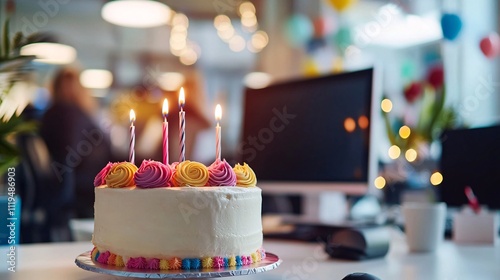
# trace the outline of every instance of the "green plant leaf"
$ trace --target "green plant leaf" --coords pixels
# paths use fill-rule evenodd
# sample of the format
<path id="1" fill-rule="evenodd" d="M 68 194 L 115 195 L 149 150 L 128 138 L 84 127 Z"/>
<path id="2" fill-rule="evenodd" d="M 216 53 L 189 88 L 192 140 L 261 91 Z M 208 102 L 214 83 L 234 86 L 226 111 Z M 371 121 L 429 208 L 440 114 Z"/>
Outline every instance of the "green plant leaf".
<path id="1" fill-rule="evenodd" d="M 19 154 L 19 152 L 15 146 L 7 141 L 6 139 L 0 138 L 0 158 L 16 156 L 20 155 Z"/>
<path id="2" fill-rule="evenodd" d="M 432 140 L 437 128 L 439 123 L 439 119 L 443 111 L 445 100 L 446 94 L 446 90 L 444 86 L 443 85 L 441 92 L 441 93 L 436 95 L 436 100 L 432 108 L 431 117 L 427 133 L 429 140 Z"/>
<path id="3" fill-rule="evenodd" d="M 8 157 L 4 157 L 0 158 L 0 174 L 4 174 L 8 169 L 8 168 L 16 166 L 19 164 L 20 160 L 19 156 L 10 156 Z"/>
<path id="4" fill-rule="evenodd" d="M 10 44 L 9 25 L 10 20 L 11 19 L 7 18 L 4 23 L 3 28 L 3 58 L 6 59 L 9 57 L 10 51 Z"/>
<path id="5" fill-rule="evenodd" d="M 386 112 L 382 112 L 386 128 L 386 132 L 391 145 L 395 145 L 397 144 L 396 137 L 392 129 L 388 114 Z"/>

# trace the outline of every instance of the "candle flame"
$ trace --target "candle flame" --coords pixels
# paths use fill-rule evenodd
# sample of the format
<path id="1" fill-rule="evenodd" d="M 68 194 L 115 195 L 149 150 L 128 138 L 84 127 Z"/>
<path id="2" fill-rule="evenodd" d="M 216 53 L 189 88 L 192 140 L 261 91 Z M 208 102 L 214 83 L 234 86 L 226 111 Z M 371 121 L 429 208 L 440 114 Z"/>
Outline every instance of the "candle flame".
<path id="1" fill-rule="evenodd" d="M 131 123 L 135 122 L 136 118 L 136 117 L 135 113 L 133 109 L 131 109 L 130 112 L 130 121 Z"/>
<path id="2" fill-rule="evenodd" d="M 183 108 L 185 103 L 185 94 L 184 89 L 185 88 L 181 87 L 179 95 L 179 104 L 181 108 Z"/>
<path id="3" fill-rule="evenodd" d="M 215 119 L 218 121 L 220 121 L 222 116 L 222 112 L 221 105 L 219 104 L 217 104 L 215 110 Z"/>
<path id="4" fill-rule="evenodd" d="M 167 117 L 169 112 L 169 108 L 168 108 L 169 106 L 168 101 L 165 97 L 162 108 L 162 113 L 165 118 Z"/>

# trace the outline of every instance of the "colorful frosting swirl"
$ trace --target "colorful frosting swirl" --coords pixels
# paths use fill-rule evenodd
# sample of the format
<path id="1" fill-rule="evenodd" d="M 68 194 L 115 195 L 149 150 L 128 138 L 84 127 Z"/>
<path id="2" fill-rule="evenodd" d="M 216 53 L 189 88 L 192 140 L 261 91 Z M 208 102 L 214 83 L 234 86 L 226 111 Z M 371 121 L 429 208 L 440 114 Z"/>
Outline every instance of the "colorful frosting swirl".
<path id="1" fill-rule="evenodd" d="M 105 179 L 114 163 L 108 162 L 108 163 L 96 176 L 94 180 L 94 186 L 96 187 L 107 184 Z"/>
<path id="2" fill-rule="evenodd" d="M 129 162 L 121 162 L 115 164 L 111 167 L 105 180 L 108 187 L 114 188 L 118 188 L 131 186 L 135 186 L 134 179 L 134 173 L 139 169 L 135 165 Z"/>
<path id="3" fill-rule="evenodd" d="M 256 176 L 254 172 L 248 165 L 248 164 L 244 163 L 243 165 L 238 164 L 237 163 L 233 169 L 236 175 L 237 180 L 236 183 L 237 186 L 246 187 L 255 187 L 257 183 L 257 181 Z"/>
<path id="4" fill-rule="evenodd" d="M 138 269 L 161 270 L 176 270 L 207 269 L 218 269 L 231 267 L 231 268 L 258 263 L 266 258 L 265 250 L 262 248 L 248 256 L 242 255 L 220 256 L 197 258 L 183 258 L 174 257 L 163 259 L 139 257 L 129 257 L 126 263 L 123 256 L 116 255 L 109 251 L 99 252 L 95 246 L 91 252 L 91 259 L 95 262 L 120 267 L 124 267 Z"/>
<path id="5" fill-rule="evenodd" d="M 137 187 L 146 188 L 167 187 L 172 175 L 172 171 L 169 165 L 166 165 L 160 162 L 152 160 L 144 160 L 134 176 L 134 180 Z"/>
<path id="6" fill-rule="evenodd" d="M 198 162 L 190 161 L 185 161 L 178 164 L 172 178 L 172 182 L 174 186 L 178 187 L 189 186 L 205 186 L 209 178 L 209 174 L 208 170 L 206 166 Z"/>
<path id="7" fill-rule="evenodd" d="M 218 159 L 208 167 L 209 177 L 207 184 L 207 186 L 236 186 L 236 175 L 232 168 L 225 160 L 220 160 Z"/>

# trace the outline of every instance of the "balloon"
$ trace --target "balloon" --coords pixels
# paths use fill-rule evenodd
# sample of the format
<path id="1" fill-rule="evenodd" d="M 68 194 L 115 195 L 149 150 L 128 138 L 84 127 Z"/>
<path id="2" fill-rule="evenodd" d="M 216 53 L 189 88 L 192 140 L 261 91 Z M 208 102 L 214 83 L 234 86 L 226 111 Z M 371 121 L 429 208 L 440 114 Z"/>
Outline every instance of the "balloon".
<path id="1" fill-rule="evenodd" d="M 342 73 L 343 71 L 343 59 L 339 57 L 337 57 L 333 62 L 332 69 L 332 73 Z"/>
<path id="2" fill-rule="evenodd" d="M 349 8 L 357 0 L 328 0 L 328 1 L 337 11 L 341 12 Z"/>
<path id="3" fill-rule="evenodd" d="M 307 51 L 307 53 L 311 54 L 312 53 L 318 49 L 319 49 L 326 46 L 326 43 L 324 39 L 322 38 L 313 38 L 308 42 L 306 47 Z"/>
<path id="4" fill-rule="evenodd" d="M 484 38 L 480 41 L 480 48 L 483 53 L 486 57 L 491 59 L 498 55 L 500 52 L 500 38 L 498 34 L 494 32 Z"/>
<path id="5" fill-rule="evenodd" d="M 423 92 L 423 87 L 421 83 L 417 82 L 413 82 L 404 89 L 404 95 L 408 103 L 413 103 Z"/>
<path id="6" fill-rule="evenodd" d="M 347 27 L 340 27 L 336 34 L 335 33 L 334 40 L 335 44 L 341 49 L 343 50 L 347 48 L 348 46 L 352 44 L 351 32 L 349 28 Z"/>
<path id="7" fill-rule="evenodd" d="M 312 58 L 308 58 L 305 63 L 304 68 L 304 75 L 307 77 L 311 77 L 318 76 L 320 73 L 318 67 L 315 62 Z"/>
<path id="8" fill-rule="evenodd" d="M 434 89 L 438 89 L 442 87 L 444 83 L 444 76 L 443 65 L 439 64 L 434 66 L 429 70 L 427 77 L 427 82 L 432 85 Z"/>
<path id="9" fill-rule="evenodd" d="M 313 20 L 314 32 L 314 36 L 315 38 L 319 38 L 323 36 L 325 34 L 326 26 L 326 22 L 321 18 L 317 18 Z"/>
<path id="10" fill-rule="evenodd" d="M 312 37 L 314 32 L 314 28 L 311 22 L 308 17 L 300 14 L 296 14 L 291 16 L 286 23 L 285 29 L 286 35 L 288 39 L 292 45 L 297 46 L 305 45 Z"/>
<path id="11" fill-rule="evenodd" d="M 441 20 L 441 24 L 443 35 L 444 38 L 451 41 L 455 40 L 459 34 L 462 28 L 462 21 L 460 17 L 458 15 L 454 14 L 443 14 Z"/>
<path id="12" fill-rule="evenodd" d="M 403 62 L 401 66 L 401 76 L 406 79 L 410 79 L 414 78 L 416 71 L 416 67 L 413 61 L 408 59 L 404 61 Z"/>

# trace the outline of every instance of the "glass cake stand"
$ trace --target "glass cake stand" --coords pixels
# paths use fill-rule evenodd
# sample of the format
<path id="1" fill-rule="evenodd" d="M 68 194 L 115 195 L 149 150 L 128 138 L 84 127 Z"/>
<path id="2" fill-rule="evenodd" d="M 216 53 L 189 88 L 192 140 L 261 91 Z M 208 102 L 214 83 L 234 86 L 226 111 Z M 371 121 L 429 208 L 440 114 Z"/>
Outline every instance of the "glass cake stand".
<path id="1" fill-rule="evenodd" d="M 80 254 L 75 260 L 76 265 L 82 269 L 98 273 L 126 277 L 165 279 L 179 278 L 190 279 L 226 277 L 261 273 L 275 269 L 280 265 L 282 261 L 277 255 L 266 252 L 266 258 L 261 260 L 259 263 L 233 268 L 209 269 L 189 270 L 185 271 L 181 270 L 157 270 L 131 269 L 123 267 L 119 267 L 97 263 L 91 259 L 91 252 L 87 250 L 87 252 Z"/>

